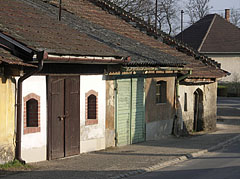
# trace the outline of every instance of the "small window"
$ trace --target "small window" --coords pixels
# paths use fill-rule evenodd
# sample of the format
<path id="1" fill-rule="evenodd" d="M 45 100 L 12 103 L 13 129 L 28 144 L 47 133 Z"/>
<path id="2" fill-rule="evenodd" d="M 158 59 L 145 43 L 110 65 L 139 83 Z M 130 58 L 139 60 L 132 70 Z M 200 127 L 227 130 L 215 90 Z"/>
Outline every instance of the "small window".
<path id="1" fill-rule="evenodd" d="M 167 95 L 166 97 L 167 91 L 167 85 L 166 81 L 158 81 L 156 85 L 156 103 L 166 103 L 167 101 Z"/>
<path id="2" fill-rule="evenodd" d="M 92 96 L 91 94 L 88 98 L 88 99 L 87 103 L 88 101 L 87 105 L 88 105 L 87 109 L 87 113 L 88 117 L 86 118 L 91 119 L 96 119 L 96 96 L 92 94 Z"/>
<path id="3" fill-rule="evenodd" d="M 28 134 L 33 133 L 40 132 L 41 128 L 40 130 L 40 96 L 39 96 L 34 93 L 31 93 L 29 94 L 23 98 L 24 102 L 24 127 L 23 134 Z"/>
<path id="4" fill-rule="evenodd" d="M 27 101 L 26 104 L 27 119 L 26 120 L 27 124 L 26 124 L 27 126 L 25 127 L 38 127 L 38 101 L 34 99 L 31 99 Z"/>
<path id="5" fill-rule="evenodd" d="M 184 98 L 184 111 L 185 111 L 189 110 L 187 108 L 187 93 L 185 93 Z"/>
<path id="6" fill-rule="evenodd" d="M 86 114 L 85 112 L 86 117 L 84 118 L 86 118 L 85 125 L 91 125 L 98 124 L 98 92 L 94 91 L 95 90 L 91 90 L 86 93 L 85 94 L 85 102 L 86 100 L 85 106 Z"/>

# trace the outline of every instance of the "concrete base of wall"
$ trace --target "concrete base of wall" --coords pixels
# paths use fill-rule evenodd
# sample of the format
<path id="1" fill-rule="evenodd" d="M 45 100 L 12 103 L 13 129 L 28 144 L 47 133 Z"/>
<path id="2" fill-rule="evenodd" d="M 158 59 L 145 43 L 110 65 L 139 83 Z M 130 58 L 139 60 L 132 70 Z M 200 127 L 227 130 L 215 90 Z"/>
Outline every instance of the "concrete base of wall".
<path id="1" fill-rule="evenodd" d="M 0 148 L 0 164 L 2 164 L 12 161 L 14 158 L 14 153 L 15 155 L 14 148 L 12 145 L 1 145 Z"/>
<path id="2" fill-rule="evenodd" d="M 112 130 L 106 129 L 105 134 L 105 148 L 114 147 L 115 145 L 115 130 Z"/>
<path id="3" fill-rule="evenodd" d="M 43 161 L 47 160 L 47 153 L 46 153 L 47 151 L 46 146 L 44 146 L 40 148 L 23 149 L 22 150 L 22 159 L 28 163 Z"/>
<path id="4" fill-rule="evenodd" d="M 146 124 L 146 140 L 157 140 L 171 134 L 172 132 L 173 124 L 173 120 L 159 120 L 161 121 L 157 121 L 151 122 Z"/>
<path id="5" fill-rule="evenodd" d="M 105 138 L 97 138 L 99 139 L 95 139 L 84 141 L 80 141 L 80 153 L 83 153 L 95 151 L 105 149 Z"/>

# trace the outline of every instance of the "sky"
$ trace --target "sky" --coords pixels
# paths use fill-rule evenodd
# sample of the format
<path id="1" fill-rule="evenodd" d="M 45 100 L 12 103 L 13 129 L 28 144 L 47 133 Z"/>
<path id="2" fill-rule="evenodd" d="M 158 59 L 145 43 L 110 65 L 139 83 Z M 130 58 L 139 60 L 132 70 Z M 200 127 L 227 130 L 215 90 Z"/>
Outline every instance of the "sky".
<path id="1" fill-rule="evenodd" d="M 209 2 L 210 6 L 214 7 L 212 9 L 212 11 L 216 11 L 217 9 L 217 11 L 226 9 L 230 9 L 234 7 L 235 9 L 239 9 L 240 11 L 240 0 L 210 0 L 210 4 Z M 181 2 L 181 6 L 185 6 L 186 0 L 180 0 Z"/>
<path id="2" fill-rule="evenodd" d="M 210 5 L 214 7 L 213 8 L 211 11 L 217 10 L 217 11 L 221 10 L 234 8 L 240 10 L 240 0 L 210 0 Z"/>
<path id="3" fill-rule="evenodd" d="M 216 13 L 222 15 L 220 14 L 224 15 L 225 13 L 225 9 L 229 9 L 233 8 L 239 12 L 240 12 L 240 0 L 210 0 L 210 1 L 209 5 L 213 8 L 210 11 L 211 14 Z M 185 12 L 184 17 L 184 23 L 186 26 L 190 25 L 188 24 L 189 18 Z M 183 8 L 186 5 L 186 1 L 188 0 L 180 0 L 180 4 Z"/>

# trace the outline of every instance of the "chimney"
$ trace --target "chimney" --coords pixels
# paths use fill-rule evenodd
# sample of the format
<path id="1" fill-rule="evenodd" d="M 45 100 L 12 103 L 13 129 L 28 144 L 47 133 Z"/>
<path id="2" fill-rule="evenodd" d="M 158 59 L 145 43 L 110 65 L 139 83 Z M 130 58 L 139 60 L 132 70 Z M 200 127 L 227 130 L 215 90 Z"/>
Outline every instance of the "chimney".
<path id="1" fill-rule="evenodd" d="M 229 23 L 230 19 L 230 9 L 225 9 L 225 18 Z"/>

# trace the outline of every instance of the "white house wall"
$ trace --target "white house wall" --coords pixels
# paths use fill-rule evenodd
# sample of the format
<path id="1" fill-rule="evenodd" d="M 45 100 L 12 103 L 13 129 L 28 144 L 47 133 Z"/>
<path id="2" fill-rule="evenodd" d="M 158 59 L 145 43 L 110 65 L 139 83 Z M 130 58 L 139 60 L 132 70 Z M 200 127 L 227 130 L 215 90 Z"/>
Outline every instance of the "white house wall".
<path id="1" fill-rule="evenodd" d="M 33 76 L 26 79 L 23 83 L 23 98 L 28 95 L 32 93 L 36 94 L 36 95 L 40 96 L 40 132 L 25 134 L 23 134 L 23 129 L 22 132 L 22 159 L 26 161 L 27 162 L 34 162 L 46 160 L 47 142 L 47 129 L 46 125 L 47 121 L 47 110 L 46 81 L 46 77 L 44 76 Z M 24 126 L 24 101 L 22 101 L 22 126 Z"/>
<path id="2" fill-rule="evenodd" d="M 182 111 L 182 116 L 185 126 L 186 124 L 187 129 L 191 131 L 193 129 L 194 113 L 194 93 L 198 88 L 202 90 L 203 94 L 203 108 L 204 106 L 203 113 L 203 119 L 205 123 L 205 126 L 204 126 L 206 130 L 213 130 L 216 124 L 216 112 L 217 108 L 216 104 L 217 98 L 217 82 L 209 84 L 203 85 L 180 85 L 179 90 L 180 100 Z M 184 98 L 186 92 L 187 94 L 187 111 L 184 111 Z"/>
<path id="3" fill-rule="evenodd" d="M 80 153 L 83 153 L 93 151 L 100 150 L 105 148 L 105 126 L 106 104 L 106 83 L 102 75 L 96 75 L 86 76 L 82 75 L 81 77 L 80 75 Z M 98 97 L 97 102 L 98 100 L 98 115 L 97 113 L 98 119 L 98 124 L 88 125 L 85 124 L 86 120 L 86 111 L 85 102 L 86 104 L 85 94 L 89 92 L 91 90 L 92 90 L 98 93 Z"/>
<path id="4" fill-rule="evenodd" d="M 220 63 L 221 63 L 221 68 L 231 73 L 231 75 L 223 78 L 220 80 L 224 82 L 229 82 L 236 81 L 236 80 L 240 81 L 240 69 L 239 71 L 240 63 L 240 55 L 208 55 L 210 57 Z"/>

